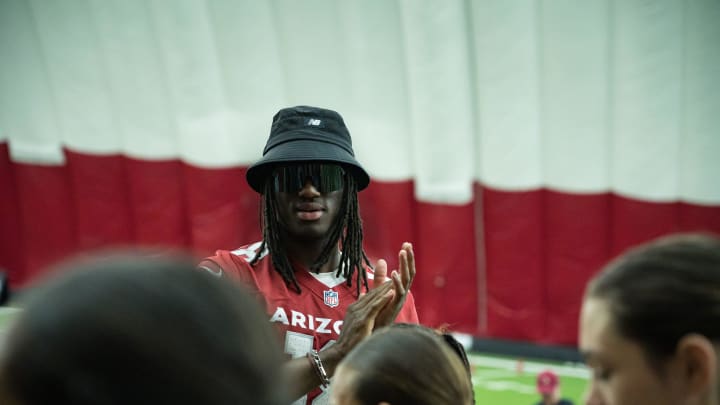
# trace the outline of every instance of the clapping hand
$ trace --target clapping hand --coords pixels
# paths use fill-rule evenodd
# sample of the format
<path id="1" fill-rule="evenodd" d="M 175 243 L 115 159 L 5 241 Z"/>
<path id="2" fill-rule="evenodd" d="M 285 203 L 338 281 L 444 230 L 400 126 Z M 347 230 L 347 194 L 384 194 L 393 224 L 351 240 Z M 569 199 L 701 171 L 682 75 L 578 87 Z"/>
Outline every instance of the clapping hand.
<path id="1" fill-rule="evenodd" d="M 332 346 L 333 351 L 339 352 L 342 357 L 361 341 L 377 329 L 392 324 L 395 320 L 403 306 L 415 275 L 415 264 L 412 244 L 405 242 L 398 254 L 399 262 L 399 269 L 392 271 L 388 278 L 387 262 L 381 259 L 377 262 L 371 288 L 369 292 L 361 295 L 358 300 L 349 306 L 345 317 L 341 333 L 336 344 Z"/>
<path id="2" fill-rule="evenodd" d="M 375 289 L 380 287 L 386 283 L 388 279 L 392 279 L 394 294 L 390 303 L 382 308 L 375 319 L 374 329 L 392 324 L 395 320 L 403 306 L 406 299 L 416 273 L 414 255 L 411 243 L 404 242 L 398 254 L 399 269 L 391 272 L 390 277 L 388 277 L 387 262 L 381 258 L 376 265 L 372 288 Z"/>

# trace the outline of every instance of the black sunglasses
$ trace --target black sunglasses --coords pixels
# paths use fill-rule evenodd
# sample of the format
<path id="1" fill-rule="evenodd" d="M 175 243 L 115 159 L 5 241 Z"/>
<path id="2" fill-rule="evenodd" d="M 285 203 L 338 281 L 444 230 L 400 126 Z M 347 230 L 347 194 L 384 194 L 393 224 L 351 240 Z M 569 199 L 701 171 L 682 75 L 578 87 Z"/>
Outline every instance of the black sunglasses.
<path id="1" fill-rule="evenodd" d="M 310 164 L 298 164 L 287 166 L 281 166 L 274 169 L 272 176 L 273 187 L 276 192 L 288 192 L 293 193 L 297 192 L 305 186 L 308 177 L 319 192 L 326 193 L 342 189 L 344 182 L 344 176 L 345 172 L 342 167 L 334 164 L 308 163 Z"/>

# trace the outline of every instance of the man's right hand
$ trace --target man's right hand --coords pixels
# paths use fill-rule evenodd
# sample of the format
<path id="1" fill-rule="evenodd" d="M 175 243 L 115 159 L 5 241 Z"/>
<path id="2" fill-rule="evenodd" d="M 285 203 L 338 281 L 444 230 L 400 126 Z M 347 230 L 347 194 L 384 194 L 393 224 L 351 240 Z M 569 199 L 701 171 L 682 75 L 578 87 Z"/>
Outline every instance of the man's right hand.
<path id="1" fill-rule="evenodd" d="M 335 350 L 340 359 L 342 358 L 359 343 L 371 334 L 376 325 L 376 318 L 381 311 L 392 301 L 395 294 L 393 283 L 384 283 L 383 285 L 373 289 L 366 294 L 361 295 L 359 299 L 348 307 L 343 323 L 342 329 L 337 342 L 327 350 Z"/>
<path id="2" fill-rule="evenodd" d="M 320 357 L 328 376 L 333 376 L 339 362 L 356 346 L 366 338 L 370 336 L 375 329 L 393 322 L 404 301 L 415 273 L 414 260 L 411 244 L 405 243 L 399 254 L 400 262 L 400 271 L 394 271 L 391 277 L 387 277 L 386 267 L 385 273 L 377 274 L 372 288 L 368 293 L 362 294 L 357 301 L 348 306 L 337 342 L 319 353 Z M 314 371 L 304 357 L 292 360 L 285 364 L 284 368 L 288 381 L 294 382 L 289 388 L 289 392 L 294 396 L 302 396 L 318 385 L 318 381 Z M 390 278 L 394 282 L 383 282 Z M 402 294 L 398 298 L 398 290 Z"/>

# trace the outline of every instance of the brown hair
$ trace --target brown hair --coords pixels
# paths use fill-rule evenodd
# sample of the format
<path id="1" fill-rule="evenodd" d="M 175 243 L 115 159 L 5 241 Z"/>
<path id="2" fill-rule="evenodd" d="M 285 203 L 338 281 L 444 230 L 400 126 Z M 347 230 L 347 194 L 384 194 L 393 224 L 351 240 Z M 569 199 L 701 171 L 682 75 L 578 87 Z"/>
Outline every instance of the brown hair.
<path id="1" fill-rule="evenodd" d="M 342 366 L 353 371 L 353 387 L 354 397 L 363 405 L 374 405 L 382 401 L 398 405 L 462 405 L 471 404 L 473 400 L 473 392 L 466 368 L 458 355 L 436 331 L 420 325 L 394 324 L 378 331 L 351 351 L 342 362 Z"/>
<path id="2" fill-rule="evenodd" d="M 686 234 L 661 238 L 628 251 L 609 264 L 589 283 L 586 295 L 607 300 L 611 313 L 611 317 L 620 334 L 639 343 L 643 347 L 650 362 L 656 366 L 675 352 L 676 345 L 683 336 L 690 333 L 698 333 L 717 343 L 720 339 L 720 239 L 714 236 L 697 234 Z"/>

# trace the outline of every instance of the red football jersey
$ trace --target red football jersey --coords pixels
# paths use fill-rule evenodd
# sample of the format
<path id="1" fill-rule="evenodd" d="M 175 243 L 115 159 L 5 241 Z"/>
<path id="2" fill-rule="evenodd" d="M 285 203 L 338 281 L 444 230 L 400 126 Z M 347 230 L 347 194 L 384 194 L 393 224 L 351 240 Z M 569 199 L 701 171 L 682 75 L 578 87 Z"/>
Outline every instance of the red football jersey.
<path id="1" fill-rule="evenodd" d="M 225 275 L 238 279 L 258 293 L 272 322 L 276 325 L 281 334 L 285 352 L 295 358 L 305 356 L 311 349 L 320 350 L 334 343 L 339 336 L 347 307 L 356 300 L 357 291 L 355 285 L 348 287 L 344 282 L 331 286 L 326 285 L 306 269 L 296 269 L 295 276 L 302 290 L 300 294 L 286 284 L 282 277 L 274 270 L 267 249 L 252 268 L 249 264 L 262 243 L 258 242 L 232 251 L 218 250 L 215 255 L 206 259 L 199 265 L 219 276 Z M 307 395 L 297 400 L 293 405 L 308 404 L 319 405 L 328 403 L 329 392 L 319 386 Z M 419 323 L 412 294 L 408 293 L 407 299 L 396 322 Z M 366 268 L 368 279 L 373 279 L 372 269 Z"/>

